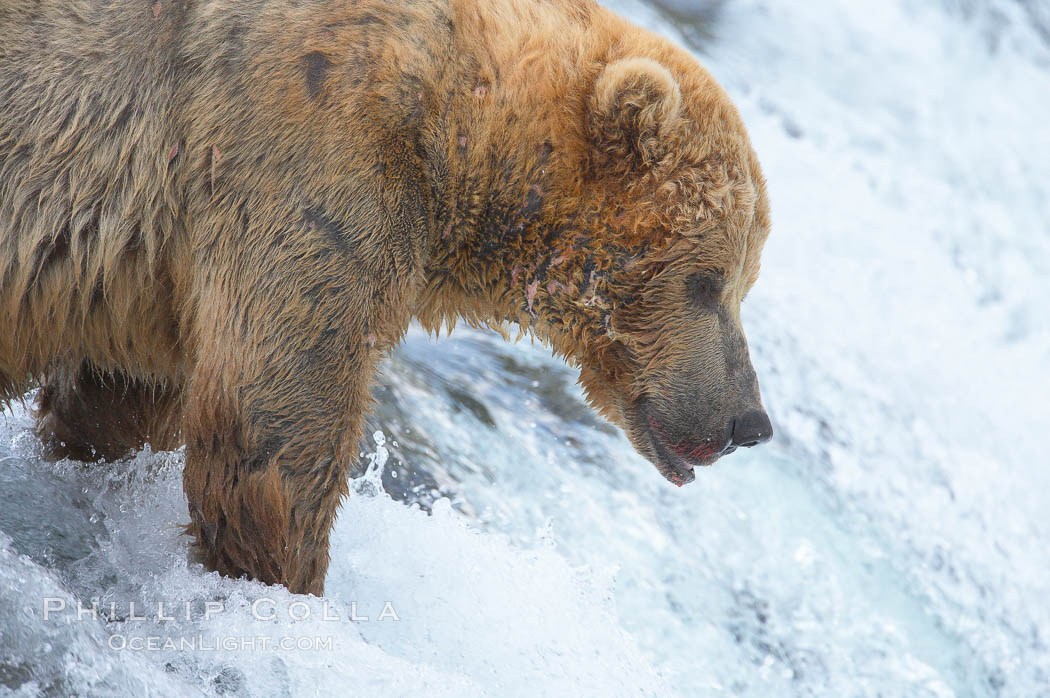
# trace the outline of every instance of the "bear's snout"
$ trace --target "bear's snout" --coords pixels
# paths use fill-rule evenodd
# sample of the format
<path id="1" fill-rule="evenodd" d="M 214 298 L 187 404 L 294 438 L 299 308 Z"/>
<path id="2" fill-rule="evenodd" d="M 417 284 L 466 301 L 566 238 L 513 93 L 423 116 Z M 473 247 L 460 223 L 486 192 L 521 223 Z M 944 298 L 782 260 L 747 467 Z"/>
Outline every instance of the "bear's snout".
<path id="1" fill-rule="evenodd" d="M 741 447 L 752 447 L 769 441 L 772 436 L 772 427 L 768 416 L 763 410 L 755 410 L 733 420 L 730 432 L 731 436 L 727 449 Z"/>
<path id="2" fill-rule="evenodd" d="M 672 447 L 672 451 L 683 458 L 692 465 L 709 465 L 722 456 L 731 454 L 738 448 L 749 448 L 768 442 L 772 437 L 772 427 L 768 415 L 761 409 L 747 411 L 741 416 L 730 419 L 718 438 L 709 437 L 693 442 L 686 440 L 680 441 Z"/>
<path id="3" fill-rule="evenodd" d="M 772 426 L 767 413 L 759 406 L 741 405 L 736 411 L 738 416 L 720 418 L 710 413 L 706 415 L 693 409 L 681 410 L 643 398 L 633 404 L 628 434 L 637 449 L 650 460 L 667 479 L 678 486 L 694 480 L 694 467 L 710 465 L 741 447 L 749 448 L 769 441 L 772 437 Z"/>

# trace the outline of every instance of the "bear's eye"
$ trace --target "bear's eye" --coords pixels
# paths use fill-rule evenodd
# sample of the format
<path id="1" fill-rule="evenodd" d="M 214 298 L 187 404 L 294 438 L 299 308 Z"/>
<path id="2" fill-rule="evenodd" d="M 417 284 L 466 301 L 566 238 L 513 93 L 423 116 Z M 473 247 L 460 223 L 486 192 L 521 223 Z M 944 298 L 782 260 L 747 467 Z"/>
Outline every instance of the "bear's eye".
<path id="1" fill-rule="evenodd" d="M 686 278 L 686 286 L 689 299 L 694 303 L 707 310 L 715 310 L 719 303 L 724 283 L 722 274 L 717 271 L 705 271 L 692 274 Z"/>

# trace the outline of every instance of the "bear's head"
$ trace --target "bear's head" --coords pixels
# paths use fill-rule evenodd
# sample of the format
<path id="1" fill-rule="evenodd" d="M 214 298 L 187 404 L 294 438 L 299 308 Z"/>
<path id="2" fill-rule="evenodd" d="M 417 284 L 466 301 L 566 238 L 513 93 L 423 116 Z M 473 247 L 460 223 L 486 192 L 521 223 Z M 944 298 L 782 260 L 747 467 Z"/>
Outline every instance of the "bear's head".
<path id="1" fill-rule="evenodd" d="M 758 277 L 760 253 L 770 228 L 764 181 L 739 116 L 719 86 L 693 63 L 673 72 L 662 61 L 647 57 L 630 57 L 608 62 L 599 73 L 586 106 L 587 163 L 584 168 L 582 200 L 588 202 L 592 239 L 579 242 L 605 263 L 585 268 L 575 314 L 581 325 L 598 326 L 577 356 L 582 368 L 581 381 L 592 404 L 626 431 L 633 445 L 671 482 L 680 485 L 694 480 L 693 466 L 708 465 L 737 448 L 757 445 L 771 439 L 771 423 L 763 408 L 740 319 L 740 304 Z"/>
<path id="2" fill-rule="evenodd" d="M 469 93 L 470 114 L 445 136 L 452 186 L 416 316 L 433 331 L 459 318 L 499 328 L 508 321 L 536 334 L 581 369 L 581 381 L 591 405 L 627 433 L 634 446 L 671 482 L 681 485 L 694 479 L 693 466 L 709 464 L 737 448 L 769 441 L 772 429 L 762 404 L 740 319 L 740 304 L 758 277 L 760 254 L 770 227 L 765 183 L 742 122 L 727 95 L 689 53 L 608 15 L 605 28 L 575 42 L 545 38 L 555 49 L 525 52 L 526 59 L 504 60 L 499 82 L 493 69 Z"/>

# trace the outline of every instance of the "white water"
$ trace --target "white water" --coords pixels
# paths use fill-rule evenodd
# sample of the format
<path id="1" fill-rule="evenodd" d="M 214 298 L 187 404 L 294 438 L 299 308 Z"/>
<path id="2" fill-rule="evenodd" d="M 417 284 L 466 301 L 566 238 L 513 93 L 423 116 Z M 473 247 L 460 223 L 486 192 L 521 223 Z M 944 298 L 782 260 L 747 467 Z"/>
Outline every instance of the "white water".
<path id="1" fill-rule="evenodd" d="M 1050 462 L 1046 454 L 1050 383 L 1050 128 L 1050 52 L 1021 1 L 860 3 L 735 0 L 727 4 L 700 58 L 727 88 L 746 120 L 769 181 L 775 220 L 760 281 L 744 306 L 745 326 L 777 437 L 771 445 L 732 455 L 680 490 L 667 484 L 626 442 L 583 409 L 572 372 L 542 349 L 467 330 L 435 344 L 416 332 L 386 367 L 373 426 L 385 432 L 386 486 L 432 509 L 432 516 L 375 493 L 376 474 L 357 484 L 336 526 L 325 604 L 250 582 L 223 579 L 187 562 L 180 454 L 141 454 L 133 462 L 105 468 L 42 462 L 24 409 L 13 407 L 0 431 L 0 692 L 105 695 L 683 695 L 1050 696 Z M 330 650 L 113 650 L 110 642 L 149 637 L 202 638 L 209 648 L 227 638 L 331 638 Z M 617 0 L 608 4 L 676 40 L 682 36 L 663 17 L 635 0 Z M 76 600 L 115 603 L 123 621 L 76 620 Z M 129 600 L 154 617 L 162 601 L 176 620 L 129 620 Z M 67 609 L 43 621 L 43 598 L 66 600 Z M 225 610 L 204 621 L 204 603 L 221 602 Z M 377 619 L 388 600 L 400 619 Z"/>

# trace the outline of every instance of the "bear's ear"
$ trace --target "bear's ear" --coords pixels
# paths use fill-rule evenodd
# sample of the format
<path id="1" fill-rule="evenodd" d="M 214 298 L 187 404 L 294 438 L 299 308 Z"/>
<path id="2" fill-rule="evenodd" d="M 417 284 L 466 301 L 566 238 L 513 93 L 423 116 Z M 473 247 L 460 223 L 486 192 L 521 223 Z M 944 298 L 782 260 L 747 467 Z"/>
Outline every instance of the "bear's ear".
<path id="1" fill-rule="evenodd" d="M 650 168 L 660 161 L 666 149 L 666 137 L 678 123 L 681 98 L 679 85 L 669 70 L 661 64 L 648 58 L 628 58 L 609 63 L 598 76 L 589 106 L 591 135 L 598 154 L 597 165 L 604 168 Z"/>

